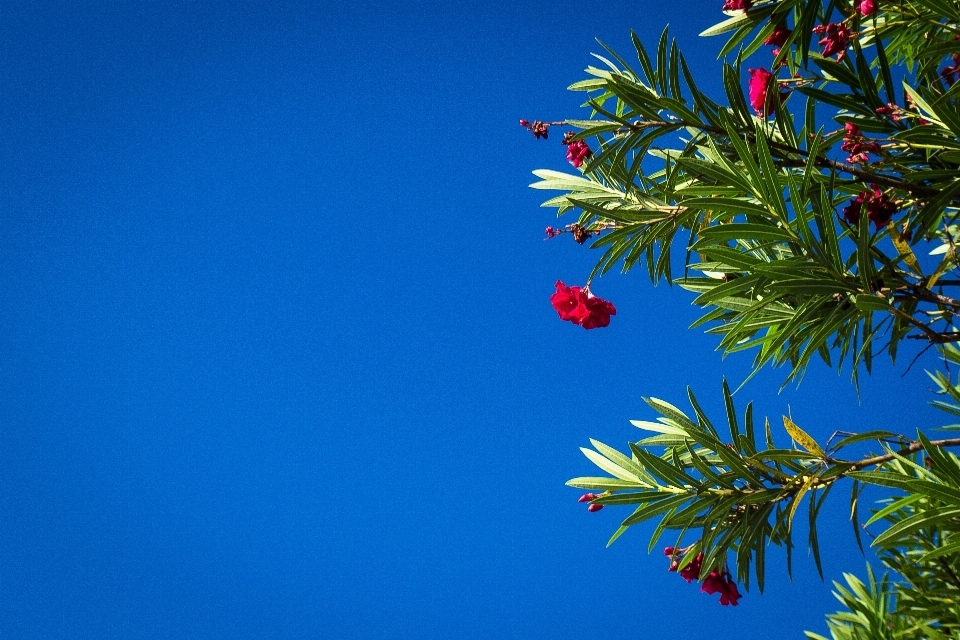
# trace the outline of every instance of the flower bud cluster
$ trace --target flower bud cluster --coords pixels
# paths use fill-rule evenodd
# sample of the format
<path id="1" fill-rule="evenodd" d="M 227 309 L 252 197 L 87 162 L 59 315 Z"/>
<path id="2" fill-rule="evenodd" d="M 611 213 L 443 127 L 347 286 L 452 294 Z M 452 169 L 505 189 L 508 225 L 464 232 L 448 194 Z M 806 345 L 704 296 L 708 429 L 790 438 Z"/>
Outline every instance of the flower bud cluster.
<path id="1" fill-rule="evenodd" d="M 825 36 L 819 40 L 819 44 L 824 46 L 822 57 L 828 57 L 837 54 L 837 62 L 841 62 L 846 55 L 846 51 L 852 34 L 851 30 L 842 22 L 840 23 L 831 23 L 825 26 L 820 24 L 812 30 L 814 34 Z"/>
<path id="2" fill-rule="evenodd" d="M 548 140 L 549 126 L 547 123 L 540 121 L 535 121 L 532 123 L 522 118 L 519 122 L 520 126 L 527 128 L 527 130 L 531 131 L 536 139 L 543 138 Z"/>
<path id="3" fill-rule="evenodd" d="M 879 155 L 881 151 L 880 145 L 874 141 L 869 141 L 862 135 L 858 126 L 848 121 L 845 125 L 845 134 L 844 141 L 841 146 L 841 149 L 851 154 L 846 161 L 851 164 L 864 164 L 869 162 L 868 153 Z"/>
<path id="4" fill-rule="evenodd" d="M 584 502 L 589 502 L 601 496 L 600 495 L 591 493 L 586 493 L 577 501 L 581 503 Z M 604 505 L 600 504 L 594 504 L 592 503 L 588 505 L 587 510 L 590 512 L 594 512 L 598 511 L 602 509 Z"/>

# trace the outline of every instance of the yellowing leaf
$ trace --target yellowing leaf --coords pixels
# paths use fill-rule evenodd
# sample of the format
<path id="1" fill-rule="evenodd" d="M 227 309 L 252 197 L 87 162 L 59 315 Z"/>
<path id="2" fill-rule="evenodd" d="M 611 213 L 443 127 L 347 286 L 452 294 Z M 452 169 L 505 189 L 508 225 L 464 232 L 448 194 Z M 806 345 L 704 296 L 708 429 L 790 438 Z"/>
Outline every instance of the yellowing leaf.
<path id="1" fill-rule="evenodd" d="M 787 416 L 783 416 L 784 427 L 794 440 L 799 445 L 809 452 L 822 458 L 826 458 L 826 455 L 813 438 L 806 433 L 789 418 Z"/>
<path id="2" fill-rule="evenodd" d="M 928 289 L 932 288 L 940 277 L 955 266 L 956 258 L 952 250 L 948 250 L 947 254 L 944 257 L 934 273 L 930 277 L 924 286 Z"/>
<path id="3" fill-rule="evenodd" d="M 803 476 L 803 484 L 797 494 L 791 505 L 788 520 L 788 529 L 792 528 L 792 521 L 795 513 L 800 503 L 805 495 L 817 480 L 817 476 Z"/>
<path id="4" fill-rule="evenodd" d="M 903 258 L 905 263 L 917 274 L 922 275 L 917 259 L 908 242 L 903 239 L 892 222 L 887 225 L 892 241 L 898 252 L 899 256 Z"/>

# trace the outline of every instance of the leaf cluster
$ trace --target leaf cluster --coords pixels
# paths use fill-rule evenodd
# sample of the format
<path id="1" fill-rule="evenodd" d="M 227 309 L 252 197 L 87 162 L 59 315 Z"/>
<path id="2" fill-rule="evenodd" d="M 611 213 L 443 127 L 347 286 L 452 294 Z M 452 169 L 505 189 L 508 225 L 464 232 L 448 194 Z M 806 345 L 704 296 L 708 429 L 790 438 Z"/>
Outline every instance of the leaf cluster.
<path id="1" fill-rule="evenodd" d="M 811 50 L 810 26 L 827 21 L 837 5 L 805 0 L 760 3 L 704 33 L 733 32 L 723 52 L 742 46 L 736 59 L 722 66 L 725 105 L 700 92 L 681 51 L 665 29 L 652 57 L 633 33 L 637 62 L 632 65 L 608 48 L 602 68 L 588 67 L 589 78 L 569 87 L 586 93 L 591 119 L 567 121 L 579 131 L 575 138 L 594 140 L 598 148 L 579 176 L 540 170 L 534 188 L 563 191 L 543 204 L 563 212 L 580 211 L 578 224 L 600 234 L 591 247 L 603 251 L 590 279 L 619 265 L 626 272 L 642 264 L 653 282 L 672 281 L 697 294 L 694 302 L 706 311 L 695 324 L 718 336 L 724 353 L 753 350 L 755 371 L 765 365 L 790 366 L 786 382 L 800 378 L 815 354 L 830 366 L 851 362 L 854 378 L 862 364 L 869 373 L 874 355 L 885 351 L 895 361 L 902 340 L 913 337 L 937 344 L 955 341 L 954 318 L 960 302 L 942 290 L 960 282 L 943 278 L 958 265 L 951 232 L 960 204 L 960 82 L 947 89 L 930 61 L 952 46 L 956 24 L 941 15 L 936 27 L 930 22 L 945 0 L 914 3 L 875 15 L 872 26 L 856 21 L 858 36 L 851 40 L 852 53 L 840 63 Z M 792 17 L 795 29 L 777 57 L 794 74 L 767 87 L 769 118 L 754 115 L 743 93 L 741 59 L 755 51 L 777 23 Z M 879 157 L 866 164 L 848 164 L 837 149 L 849 123 L 882 145 Z M 897 210 L 889 224 L 867 215 L 841 214 L 855 198 L 880 192 Z M 907 47 L 898 23 L 910 19 L 912 31 L 927 23 L 923 44 Z M 939 263 L 917 259 L 918 244 L 935 242 Z M 892 63 L 916 65 L 916 73 L 895 83 Z M 909 98 L 916 107 L 880 113 L 889 104 Z M 834 114 L 826 123 L 816 117 L 825 106 Z M 787 106 L 802 106 L 796 116 Z"/>

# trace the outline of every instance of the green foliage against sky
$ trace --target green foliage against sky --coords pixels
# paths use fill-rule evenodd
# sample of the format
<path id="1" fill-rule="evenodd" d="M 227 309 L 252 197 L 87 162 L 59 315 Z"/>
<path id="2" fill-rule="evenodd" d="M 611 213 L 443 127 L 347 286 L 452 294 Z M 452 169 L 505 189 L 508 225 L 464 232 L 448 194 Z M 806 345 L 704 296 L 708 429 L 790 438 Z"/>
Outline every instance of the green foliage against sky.
<path id="1" fill-rule="evenodd" d="M 633 62 L 609 49 L 571 90 L 585 92 L 587 117 L 565 121 L 579 132 L 565 140 L 580 174 L 540 170 L 534 188 L 561 192 L 544 204 L 578 217 L 566 228 L 602 253 L 589 280 L 614 268 L 643 268 L 654 282 L 666 280 L 693 292 L 704 314 L 695 324 L 716 335 L 723 352 L 753 351 L 755 372 L 766 365 L 786 367 L 785 383 L 799 381 L 812 360 L 869 374 L 875 354 L 887 353 L 894 362 L 905 341 L 912 356 L 936 346 L 948 362 L 960 364 L 955 316 L 959 308 L 956 242 L 960 236 L 960 82 L 960 3 L 951 0 L 881 1 L 726 1 L 727 19 L 701 35 L 724 35 L 723 96 L 707 96 L 696 89 L 697 70 L 665 32 L 649 52 L 635 35 Z M 661 415 L 657 422 L 634 421 L 648 435 L 622 452 L 596 441 L 584 452 L 607 476 L 572 479 L 568 484 L 590 490 L 591 505 L 632 507 L 611 542 L 634 523 L 657 521 L 649 549 L 665 540 L 679 573 L 696 564 L 703 585 L 719 577 L 763 590 L 766 553 L 773 544 L 791 557 L 793 521 L 803 513 L 809 523 L 808 546 L 821 573 L 816 524 L 822 503 L 838 487 L 845 486 L 858 543 L 861 524 L 871 525 L 871 543 L 888 572 L 882 578 L 849 576 L 836 590 L 847 611 L 829 617 L 833 638 L 960 637 L 960 461 L 949 451 L 960 439 L 935 439 L 890 425 L 820 444 L 786 416 L 773 421 L 754 418 L 750 403 L 741 414 L 725 381 L 726 425 L 715 426 L 690 393 L 688 413 L 655 397 L 646 402 Z M 959 416 L 960 389 L 947 372 L 931 374 L 947 401 L 934 404 Z M 861 518 L 860 494 L 866 484 L 887 488 L 891 497 Z M 869 454 L 846 456 L 849 446 L 874 447 Z"/>

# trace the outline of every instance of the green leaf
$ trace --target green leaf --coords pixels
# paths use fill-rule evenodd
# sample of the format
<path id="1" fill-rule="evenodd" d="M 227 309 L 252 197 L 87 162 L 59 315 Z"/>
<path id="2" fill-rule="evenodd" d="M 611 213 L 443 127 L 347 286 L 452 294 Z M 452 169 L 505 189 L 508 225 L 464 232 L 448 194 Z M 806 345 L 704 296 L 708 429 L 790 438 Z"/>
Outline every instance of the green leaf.
<path id="1" fill-rule="evenodd" d="M 602 477 L 579 477 L 567 481 L 565 485 L 577 488 L 589 489 L 612 490 L 635 489 L 647 488 L 649 484 L 628 480 L 624 480 L 616 478 Z"/>
<path id="2" fill-rule="evenodd" d="M 589 459 L 596 465 L 613 476 L 622 480 L 643 484 L 643 481 L 633 473 L 629 472 L 600 454 L 587 448 L 581 447 L 580 449 L 588 459 Z"/>
<path id="3" fill-rule="evenodd" d="M 746 23 L 750 23 L 753 19 L 746 11 L 736 16 L 727 19 L 701 32 L 698 36 L 707 37 L 717 35 L 738 29 Z"/>
<path id="4" fill-rule="evenodd" d="M 946 520 L 960 516 L 960 509 L 943 510 L 931 509 L 900 521 L 889 528 L 876 537 L 871 546 L 882 547 L 888 543 L 901 537 L 927 527 L 933 527 Z"/>

